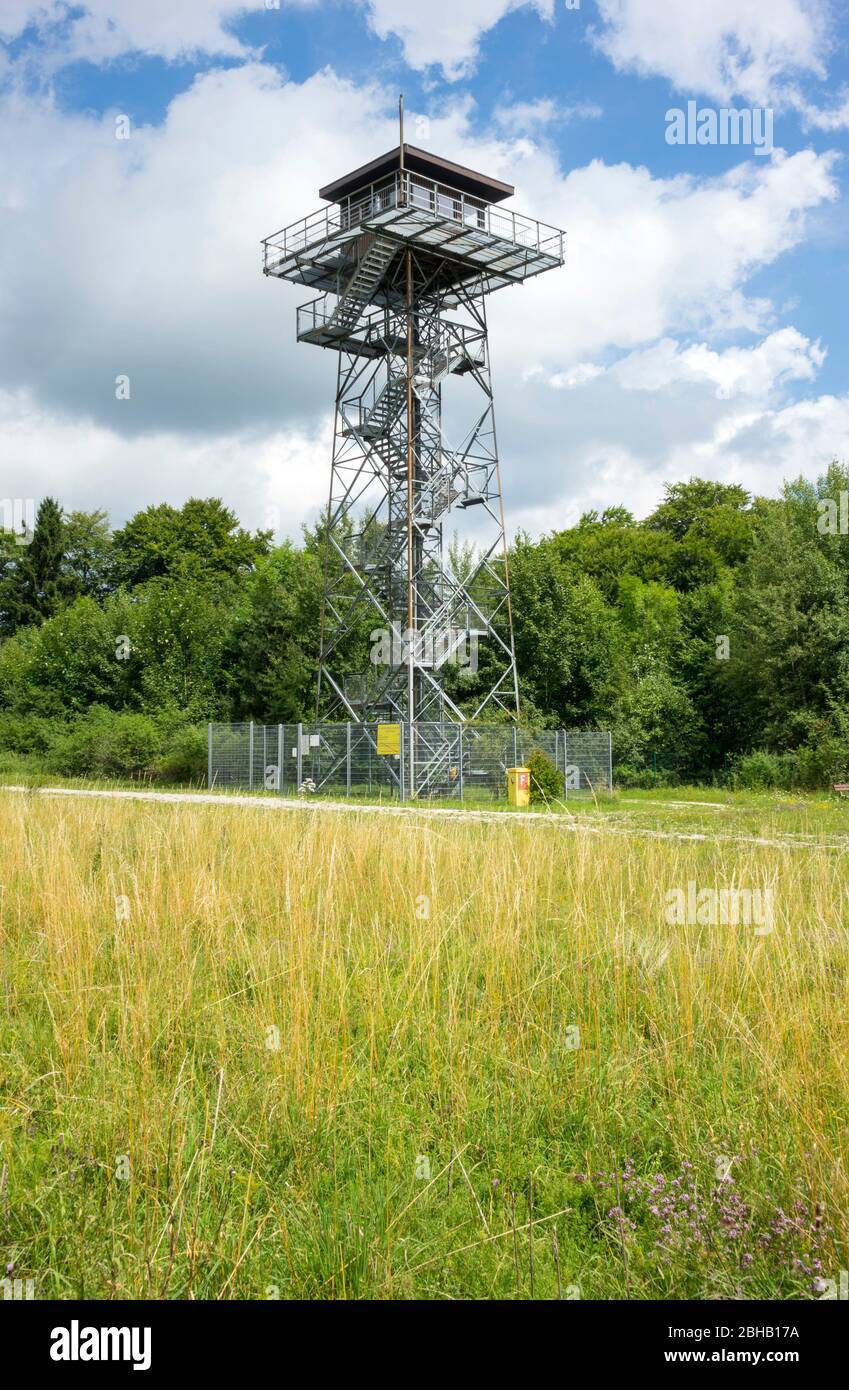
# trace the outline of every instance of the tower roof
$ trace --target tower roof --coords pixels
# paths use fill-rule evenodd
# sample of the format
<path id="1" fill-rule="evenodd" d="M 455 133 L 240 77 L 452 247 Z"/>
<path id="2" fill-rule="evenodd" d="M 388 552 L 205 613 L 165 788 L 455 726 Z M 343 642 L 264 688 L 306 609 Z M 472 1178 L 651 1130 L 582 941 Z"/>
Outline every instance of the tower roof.
<path id="1" fill-rule="evenodd" d="M 492 178 L 418 148 L 405 143 L 403 147 L 403 163 L 406 170 L 419 174 L 490 203 L 495 203 L 515 194 L 514 186 Z M 401 168 L 401 145 L 323 187 L 319 191 L 319 197 L 334 202 L 341 201 L 360 189 L 391 175 Z"/>

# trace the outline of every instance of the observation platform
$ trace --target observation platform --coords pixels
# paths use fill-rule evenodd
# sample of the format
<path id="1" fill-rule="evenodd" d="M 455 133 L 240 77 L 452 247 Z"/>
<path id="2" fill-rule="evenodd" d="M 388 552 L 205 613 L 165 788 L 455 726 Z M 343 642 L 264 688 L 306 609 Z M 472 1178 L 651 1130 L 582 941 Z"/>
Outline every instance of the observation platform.
<path id="1" fill-rule="evenodd" d="M 368 305 L 402 308 L 400 257 L 410 247 L 433 274 L 428 291 L 450 296 L 452 288 L 477 296 L 517 283 L 564 264 L 564 234 L 561 230 L 497 205 L 514 190 L 509 186 L 405 144 L 402 168 L 401 147 L 321 189 L 320 194 L 332 203 L 263 240 L 263 273 L 338 295 L 350 290 L 352 271 L 361 266 L 360 283 L 353 286 L 361 312 Z M 313 332 L 310 340 L 329 346 L 333 337 L 343 338 L 346 325 L 338 321 L 323 331 Z"/>

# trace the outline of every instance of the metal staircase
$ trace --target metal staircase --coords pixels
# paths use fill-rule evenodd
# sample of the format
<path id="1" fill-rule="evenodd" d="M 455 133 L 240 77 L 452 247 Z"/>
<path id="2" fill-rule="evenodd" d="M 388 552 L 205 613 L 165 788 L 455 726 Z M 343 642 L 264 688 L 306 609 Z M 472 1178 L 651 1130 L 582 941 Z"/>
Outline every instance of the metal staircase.
<path id="1" fill-rule="evenodd" d="M 353 274 L 341 294 L 338 302 L 328 321 L 328 327 L 341 333 L 350 333 L 373 297 L 398 249 L 396 243 L 378 235 L 373 235 Z"/>
<path id="2" fill-rule="evenodd" d="M 406 403 L 407 387 L 406 377 L 402 372 L 390 377 L 377 396 L 373 405 L 364 412 L 361 417 L 360 432 L 365 438 L 376 438 L 387 435 Z"/>
<path id="3" fill-rule="evenodd" d="M 464 344 L 451 342 L 447 336 L 444 344 L 433 349 L 426 353 L 414 379 L 414 386 L 420 391 L 427 389 L 435 389 L 448 374 L 460 375 L 472 369 L 477 363 Z"/>
<path id="4" fill-rule="evenodd" d="M 413 390 L 420 401 L 428 391 L 434 391 L 449 374 L 462 374 L 481 364 L 469 352 L 465 345 L 449 342 L 447 334 L 445 342 L 435 347 L 417 347 L 414 352 L 415 366 L 412 382 Z M 389 377 L 370 407 L 360 407 L 360 423 L 358 431 L 363 437 L 377 438 L 388 433 L 406 403 L 406 374 L 402 364 L 401 369 Z M 330 320 L 334 323 L 335 311 Z"/>

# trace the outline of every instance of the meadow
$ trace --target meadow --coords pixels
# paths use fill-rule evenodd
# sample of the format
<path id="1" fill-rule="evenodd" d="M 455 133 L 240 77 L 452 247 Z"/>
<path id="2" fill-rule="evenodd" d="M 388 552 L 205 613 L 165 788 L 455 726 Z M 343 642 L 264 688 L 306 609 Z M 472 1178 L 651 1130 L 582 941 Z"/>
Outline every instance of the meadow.
<path id="1" fill-rule="evenodd" d="M 0 791 L 0 1253 L 8 1277 L 33 1280 L 36 1298 L 585 1299 L 816 1298 L 849 1262 L 847 847 L 844 807 L 830 800 L 639 794 L 570 808 L 578 825 L 497 817 L 485 822 L 208 805 L 88 801 Z M 689 886 L 771 891 L 769 924 L 670 919 L 669 895 Z"/>

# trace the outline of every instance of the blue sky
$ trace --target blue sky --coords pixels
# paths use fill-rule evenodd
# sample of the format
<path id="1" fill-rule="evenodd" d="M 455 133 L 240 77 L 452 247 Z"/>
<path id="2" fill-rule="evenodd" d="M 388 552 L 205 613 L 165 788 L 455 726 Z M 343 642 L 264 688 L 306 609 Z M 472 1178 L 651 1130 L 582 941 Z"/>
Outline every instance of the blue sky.
<path id="1" fill-rule="evenodd" d="M 327 483 L 333 387 L 332 355 L 294 344 L 294 306 L 310 296 L 260 277 L 258 239 L 318 207 L 317 186 L 394 144 L 397 92 L 405 91 L 409 140 L 516 183 L 515 207 L 567 230 L 567 265 L 532 285 L 492 297 L 492 357 L 509 518 L 535 534 L 571 522 L 586 508 L 623 503 L 644 515 L 670 480 L 694 474 L 724 478 L 773 495 L 786 477 L 820 472 L 831 458 L 849 456 L 849 356 L 845 328 L 849 251 L 846 188 L 849 123 L 849 12 L 839 0 L 590 0 L 510 4 L 508 0 L 341 0 L 245 5 L 229 0 L 86 0 L 2 0 L 0 11 L 3 188 L 0 200 L 0 436 L 3 496 L 57 495 L 65 506 L 106 506 L 116 523 L 147 502 L 218 493 L 248 522 L 291 534 L 321 506 Z M 701 109 L 756 108 L 772 112 L 775 149 L 667 143 L 667 113 L 692 101 Z M 130 400 L 114 398 L 119 373 L 130 377 Z M 120 117 L 129 117 L 130 139 L 115 139 Z"/>

